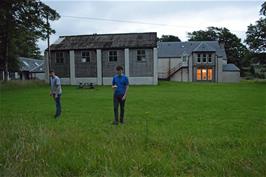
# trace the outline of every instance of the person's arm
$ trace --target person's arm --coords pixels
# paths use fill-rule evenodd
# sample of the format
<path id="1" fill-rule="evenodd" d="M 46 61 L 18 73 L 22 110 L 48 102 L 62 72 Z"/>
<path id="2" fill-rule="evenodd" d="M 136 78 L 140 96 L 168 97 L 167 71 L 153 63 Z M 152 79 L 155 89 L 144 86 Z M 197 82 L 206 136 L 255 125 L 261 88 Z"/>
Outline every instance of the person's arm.
<path id="1" fill-rule="evenodd" d="M 126 99 L 129 86 L 129 82 L 127 76 L 126 79 L 126 81 L 125 85 L 126 83 L 126 88 L 124 96 L 123 95 L 122 100 L 125 100 Z"/>
<path id="2" fill-rule="evenodd" d="M 129 86 L 128 84 L 126 87 L 125 93 L 122 99 L 123 100 L 125 100 L 126 99 Z"/>
<path id="3" fill-rule="evenodd" d="M 112 83 L 112 88 L 114 91 L 117 87 L 115 83 L 115 78 L 113 78 Z"/>
<path id="4" fill-rule="evenodd" d="M 60 82 L 59 78 L 57 78 L 55 84 L 56 89 L 55 98 L 57 98 L 60 91 Z"/>

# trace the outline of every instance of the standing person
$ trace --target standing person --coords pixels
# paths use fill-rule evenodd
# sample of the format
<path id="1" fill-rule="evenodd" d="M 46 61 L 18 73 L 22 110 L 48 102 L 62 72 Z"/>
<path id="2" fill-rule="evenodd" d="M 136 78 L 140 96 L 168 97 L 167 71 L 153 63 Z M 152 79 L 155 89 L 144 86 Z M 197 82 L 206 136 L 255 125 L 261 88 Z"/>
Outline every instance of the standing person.
<path id="1" fill-rule="evenodd" d="M 56 106 L 56 112 L 54 116 L 55 118 L 59 118 L 59 117 L 61 114 L 61 97 L 62 91 L 60 78 L 57 76 L 56 76 L 54 71 L 52 69 L 49 73 L 50 77 L 50 96 L 53 96 Z"/>
<path id="2" fill-rule="evenodd" d="M 118 108 L 120 104 L 120 123 L 123 124 L 124 122 L 124 108 L 127 95 L 128 88 L 129 86 L 129 82 L 127 76 L 126 77 L 123 73 L 123 67 L 121 66 L 117 66 L 116 68 L 117 74 L 113 77 L 112 86 L 112 87 L 114 91 L 113 99 L 114 113 L 114 120 L 113 124 L 116 125 L 118 124 Z"/>

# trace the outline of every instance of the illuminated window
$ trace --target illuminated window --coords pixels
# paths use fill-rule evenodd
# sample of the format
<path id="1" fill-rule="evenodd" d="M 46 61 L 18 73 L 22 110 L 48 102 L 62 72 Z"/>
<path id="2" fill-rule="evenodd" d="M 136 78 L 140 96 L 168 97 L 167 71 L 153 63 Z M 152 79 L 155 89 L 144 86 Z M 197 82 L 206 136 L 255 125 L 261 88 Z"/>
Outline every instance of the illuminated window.
<path id="1" fill-rule="evenodd" d="M 208 80 L 213 80 L 213 69 L 208 69 Z"/>
<path id="2" fill-rule="evenodd" d="M 206 69 L 202 69 L 202 80 L 207 80 L 207 70 Z"/>
<path id="3" fill-rule="evenodd" d="M 201 80 L 201 69 L 197 69 L 197 80 Z"/>

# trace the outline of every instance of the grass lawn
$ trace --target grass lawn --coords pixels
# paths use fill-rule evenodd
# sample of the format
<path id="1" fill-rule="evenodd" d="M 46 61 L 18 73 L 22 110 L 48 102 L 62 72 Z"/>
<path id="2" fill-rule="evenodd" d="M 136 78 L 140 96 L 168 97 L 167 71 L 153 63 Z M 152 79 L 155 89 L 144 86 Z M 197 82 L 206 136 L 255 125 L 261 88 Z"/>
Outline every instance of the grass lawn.
<path id="1" fill-rule="evenodd" d="M 259 177 L 266 176 L 266 84 L 264 83 L 211 84 L 161 82 L 159 86 L 130 86 L 126 107 L 126 125 L 111 126 L 113 120 L 112 101 L 112 91 L 110 87 L 99 87 L 94 90 L 79 89 L 69 86 L 64 86 L 62 100 L 63 113 L 61 119 L 56 121 L 53 117 L 54 111 L 54 103 L 49 94 L 49 88 L 45 85 L 22 87 L 1 86 L 0 149 L 0 176 L 7 177 L 46 177 L 63 176 L 67 177 L 76 176 L 84 177 L 95 176 L 110 176 L 114 177 L 143 176 L 158 177 L 169 176 L 209 176 L 213 177 L 230 176 L 243 177 L 241 176 Z"/>

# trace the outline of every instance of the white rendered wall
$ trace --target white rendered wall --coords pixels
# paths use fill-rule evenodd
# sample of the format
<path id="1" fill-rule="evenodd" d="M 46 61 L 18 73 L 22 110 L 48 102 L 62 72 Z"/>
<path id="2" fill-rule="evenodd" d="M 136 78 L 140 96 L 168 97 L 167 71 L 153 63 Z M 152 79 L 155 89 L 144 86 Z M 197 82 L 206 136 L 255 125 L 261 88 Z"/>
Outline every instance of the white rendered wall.
<path id="1" fill-rule="evenodd" d="M 125 50 L 124 48 L 125 58 L 125 70 L 124 68 L 125 72 L 125 75 L 129 77 L 129 72 L 130 74 L 129 70 L 130 66 L 129 68 L 129 50 L 127 47 Z"/>
<path id="2" fill-rule="evenodd" d="M 153 69 L 154 67 L 154 70 L 153 77 L 154 75 L 153 79 L 153 83 L 154 85 L 158 85 L 158 53 L 157 48 L 153 48 L 153 53 L 154 65 Z"/>
<path id="3" fill-rule="evenodd" d="M 69 52 L 70 58 L 70 84 L 72 85 L 76 85 L 76 81 L 75 78 L 76 80 L 75 75 L 75 57 L 74 50 L 70 50 Z"/>
<path id="4" fill-rule="evenodd" d="M 103 84 L 102 75 L 102 53 L 100 49 L 98 49 L 96 50 L 97 56 L 97 85 L 101 85 Z"/>
<path id="5" fill-rule="evenodd" d="M 236 83 L 240 82 L 240 72 L 228 72 L 224 71 L 222 74 L 222 82 L 229 83 Z"/>

